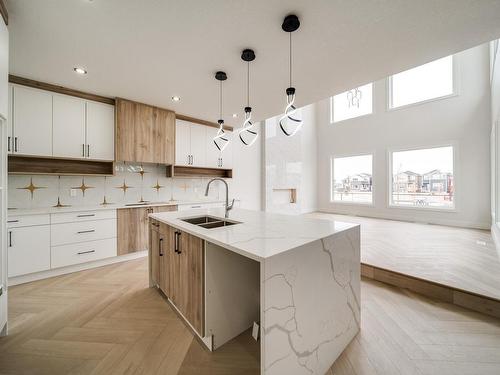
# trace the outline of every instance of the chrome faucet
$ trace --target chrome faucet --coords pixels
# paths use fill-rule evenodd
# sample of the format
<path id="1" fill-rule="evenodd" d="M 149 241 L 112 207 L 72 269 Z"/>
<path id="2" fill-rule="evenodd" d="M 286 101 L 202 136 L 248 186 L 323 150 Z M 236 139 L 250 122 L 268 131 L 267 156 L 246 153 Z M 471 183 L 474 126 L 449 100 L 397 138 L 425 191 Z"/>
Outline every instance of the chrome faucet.
<path id="1" fill-rule="evenodd" d="M 223 182 L 225 185 L 226 190 L 225 209 L 225 218 L 228 218 L 229 214 L 229 211 L 233 208 L 235 199 L 232 200 L 231 204 L 229 204 L 228 199 L 229 190 L 227 182 L 224 179 L 220 178 L 212 178 L 208 183 L 206 187 L 205 196 L 208 196 L 210 184 L 213 182 L 218 180 Z"/>

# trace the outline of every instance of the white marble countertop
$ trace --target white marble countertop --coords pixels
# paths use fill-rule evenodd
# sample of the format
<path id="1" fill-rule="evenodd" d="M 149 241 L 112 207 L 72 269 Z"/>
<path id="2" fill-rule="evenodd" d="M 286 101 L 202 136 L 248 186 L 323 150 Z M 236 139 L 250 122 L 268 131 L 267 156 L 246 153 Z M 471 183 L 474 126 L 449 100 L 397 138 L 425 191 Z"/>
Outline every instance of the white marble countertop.
<path id="1" fill-rule="evenodd" d="M 204 200 L 200 199 L 199 200 L 177 201 L 178 200 L 163 202 L 149 202 L 146 204 L 132 204 L 134 203 L 126 204 L 111 204 L 103 205 L 81 206 L 53 207 L 46 207 L 27 209 L 8 208 L 8 216 L 22 216 L 29 215 L 48 214 L 86 211 L 107 210 L 111 210 L 125 208 L 152 207 L 157 206 L 187 205 L 196 204 L 223 203 L 219 200 L 208 199 Z"/>
<path id="2" fill-rule="evenodd" d="M 181 219 L 206 215 L 224 218 L 224 208 L 191 210 L 149 214 L 149 216 L 166 224 L 252 259 L 260 261 L 278 254 L 349 229 L 359 225 L 337 221 L 307 218 L 297 215 L 287 215 L 240 209 L 232 209 L 229 214 L 229 220 L 242 222 L 238 224 L 217 228 L 207 229 L 186 222 Z"/>

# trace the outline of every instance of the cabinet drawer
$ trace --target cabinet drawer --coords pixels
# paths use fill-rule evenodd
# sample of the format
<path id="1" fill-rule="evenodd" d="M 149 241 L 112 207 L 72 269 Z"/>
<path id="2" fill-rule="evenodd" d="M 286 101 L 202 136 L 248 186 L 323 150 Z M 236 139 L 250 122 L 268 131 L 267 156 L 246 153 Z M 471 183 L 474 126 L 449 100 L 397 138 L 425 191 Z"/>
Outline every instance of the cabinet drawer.
<path id="1" fill-rule="evenodd" d="M 48 225 L 40 225 L 35 226 L 9 229 L 7 241 L 8 251 L 8 276 L 11 277 L 47 270 L 50 268 L 50 230 Z"/>
<path id="2" fill-rule="evenodd" d="M 51 267 L 55 268 L 87 262 L 106 258 L 115 256 L 117 255 L 116 246 L 116 238 L 99 240 L 51 247 Z"/>
<path id="3" fill-rule="evenodd" d="M 51 223 L 54 224 L 74 222 L 79 222 L 92 220 L 111 219 L 116 219 L 116 210 L 99 210 L 95 211 L 90 211 L 74 212 L 51 214 Z"/>
<path id="4" fill-rule="evenodd" d="M 13 228 L 29 226 L 42 225 L 48 225 L 50 222 L 50 216 L 47 214 L 43 214 L 39 215 L 25 215 L 19 216 L 9 215 L 7 221 L 7 228 Z"/>
<path id="5" fill-rule="evenodd" d="M 208 203 L 188 204 L 179 204 L 177 210 L 180 211 L 195 209 L 203 209 L 219 207 L 223 207 L 225 203 L 214 202 L 216 203 Z"/>
<path id="6" fill-rule="evenodd" d="M 51 245 L 56 246 L 66 244 L 83 242 L 104 239 L 113 238 L 117 236 L 116 219 L 105 219 L 103 220 L 98 220 L 78 222 L 55 224 L 51 225 Z"/>

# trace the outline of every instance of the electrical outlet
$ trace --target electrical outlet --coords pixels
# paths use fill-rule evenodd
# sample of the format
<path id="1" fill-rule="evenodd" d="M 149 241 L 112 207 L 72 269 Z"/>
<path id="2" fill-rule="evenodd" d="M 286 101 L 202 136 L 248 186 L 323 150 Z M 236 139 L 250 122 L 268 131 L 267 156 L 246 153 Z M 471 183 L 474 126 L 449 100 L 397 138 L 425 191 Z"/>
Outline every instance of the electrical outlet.
<path id="1" fill-rule="evenodd" d="M 77 189 L 70 189 L 70 197 L 76 197 L 77 195 Z"/>

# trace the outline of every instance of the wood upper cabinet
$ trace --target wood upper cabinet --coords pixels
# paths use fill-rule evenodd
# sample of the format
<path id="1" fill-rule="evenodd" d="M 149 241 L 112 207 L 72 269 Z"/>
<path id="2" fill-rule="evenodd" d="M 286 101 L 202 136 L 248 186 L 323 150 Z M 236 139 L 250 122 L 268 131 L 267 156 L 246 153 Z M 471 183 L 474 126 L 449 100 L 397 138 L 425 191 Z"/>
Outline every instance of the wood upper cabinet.
<path id="1" fill-rule="evenodd" d="M 122 99 L 116 99 L 116 160 L 151 163 L 169 164 L 173 164 L 175 159 L 175 113 L 167 110 L 151 106 Z"/>

